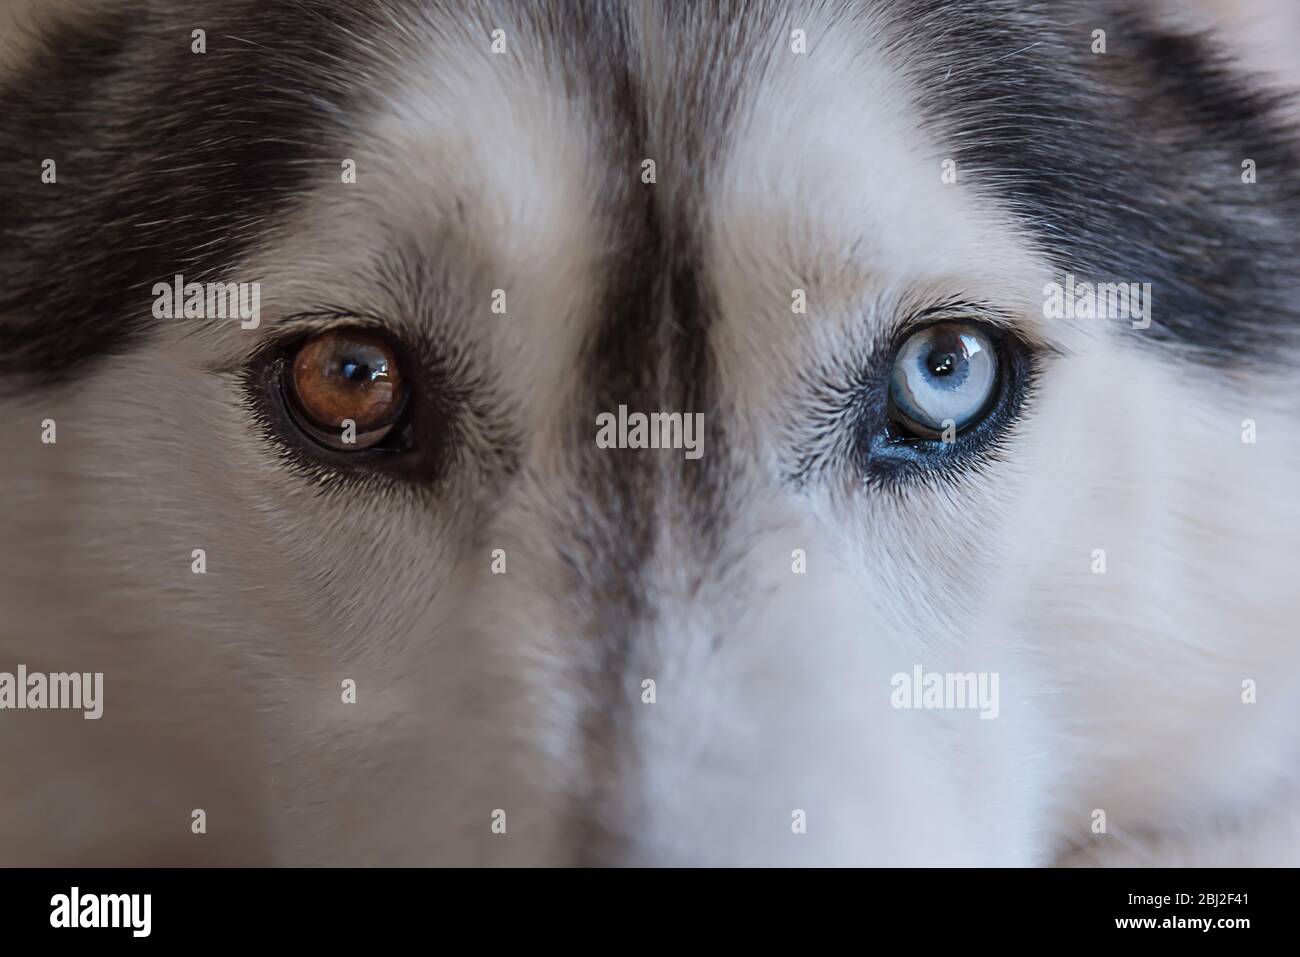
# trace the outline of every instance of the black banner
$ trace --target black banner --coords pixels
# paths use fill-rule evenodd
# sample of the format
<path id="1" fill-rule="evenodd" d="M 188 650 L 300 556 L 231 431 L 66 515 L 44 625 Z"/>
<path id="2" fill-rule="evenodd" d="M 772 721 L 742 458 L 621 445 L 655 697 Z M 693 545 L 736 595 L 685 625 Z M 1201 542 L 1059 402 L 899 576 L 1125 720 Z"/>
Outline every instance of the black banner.
<path id="1" fill-rule="evenodd" d="M 511 929 L 532 936 L 532 947 L 578 939 L 673 940 L 668 931 L 698 925 L 741 939 L 788 932 L 813 936 L 848 932 L 882 940 L 920 934 L 926 943 L 957 939 L 986 942 L 996 938 L 1069 941 L 1093 937 L 1182 942 L 1197 936 L 1225 944 L 1285 932 L 1292 915 L 1295 872 L 1270 870 L 837 870 L 833 871 L 691 870 L 554 871 L 405 869 L 49 870 L 0 870 L 0 914 L 7 943 L 75 938 L 79 944 L 164 942 L 241 943 L 285 941 L 293 944 L 403 941 L 413 934 L 434 931 L 431 947 L 450 934 L 493 942 Z"/>

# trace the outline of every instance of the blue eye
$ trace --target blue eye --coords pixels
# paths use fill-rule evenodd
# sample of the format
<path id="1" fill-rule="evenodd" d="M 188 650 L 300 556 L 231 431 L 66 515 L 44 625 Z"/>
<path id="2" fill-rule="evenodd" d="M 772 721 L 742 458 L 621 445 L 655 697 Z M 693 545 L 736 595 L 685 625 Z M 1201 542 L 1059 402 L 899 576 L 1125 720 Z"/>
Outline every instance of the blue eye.
<path id="1" fill-rule="evenodd" d="M 937 438 L 950 429 L 959 431 L 977 422 L 986 413 L 998 382 L 998 359 L 992 340 L 971 323 L 943 323 L 920 330 L 905 341 L 896 354 L 891 377 L 890 398 L 895 415 L 909 430 L 922 437 Z"/>

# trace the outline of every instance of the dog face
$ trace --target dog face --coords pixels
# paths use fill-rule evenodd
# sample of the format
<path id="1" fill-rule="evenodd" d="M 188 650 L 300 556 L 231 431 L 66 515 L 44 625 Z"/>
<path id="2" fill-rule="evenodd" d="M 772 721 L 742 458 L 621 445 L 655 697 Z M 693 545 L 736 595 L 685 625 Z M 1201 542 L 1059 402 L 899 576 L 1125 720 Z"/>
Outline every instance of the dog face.
<path id="1" fill-rule="evenodd" d="M 4 385 L 3 668 L 104 673 L 103 717 L 6 711 L 0 729 L 0 850 L 13 862 L 1044 864 L 1094 840 L 1098 809 L 1124 844 L 1251 812 L 1289 787 L 1295 736 L 1295 588 L 1294 272 L 1300 187 L 1288 131 L 1202 44 L 1099 5 L 943 2 L 774 4 L 433 5 L 392 2 L 127 5 L 67 23 L 30 53 L 3 93 L 0 247 L 0 372 Z M 257 314 L 185 317 L 188 283 L 255 288 Z M 1132 284 L 1131 316 L 1089 316 L 1079 284 Z M 927 674 L 979 676 L 966 707 L 924 696 Z M 1268 689 L 1244 705 L 1243 681 Z"/>

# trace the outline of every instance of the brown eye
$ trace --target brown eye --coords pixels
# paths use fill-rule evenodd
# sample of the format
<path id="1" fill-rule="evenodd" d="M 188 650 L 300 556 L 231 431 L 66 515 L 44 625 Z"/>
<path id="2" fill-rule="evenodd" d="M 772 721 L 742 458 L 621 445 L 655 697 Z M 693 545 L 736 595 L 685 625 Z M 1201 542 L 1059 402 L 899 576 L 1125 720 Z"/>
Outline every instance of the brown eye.
<path id="1" fill-rule="evenodd" d="M 293 356 L 288 371 L 286 387 L 298 424 L 313 437 L 330 447 L 342 450 L 357 450 L 374 446 L 392 430 L 405 405 L 406 390 L 393 347 L 380 336 L 360 330 L 329 331 L 305 341 Z"/>

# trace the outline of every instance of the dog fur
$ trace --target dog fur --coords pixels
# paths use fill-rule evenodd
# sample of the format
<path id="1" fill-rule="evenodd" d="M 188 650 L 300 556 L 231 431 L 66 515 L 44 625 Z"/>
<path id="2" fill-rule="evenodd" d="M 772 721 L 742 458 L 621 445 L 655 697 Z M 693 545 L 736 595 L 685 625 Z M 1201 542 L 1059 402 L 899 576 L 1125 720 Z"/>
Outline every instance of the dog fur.
<path id="1" fill-rule="evenodd" d="M 11 864 L 1295 864 L 1300 861 L 1300 649 L 1293 637 L 1300 450 L 1296 383 L 1300 164 L 1283 94 L 1254 80 L 1207 38 L 1107 3 L 931 0 L 720 3 L 292 2 L 123 0 L 25 32 L 0 88 L 0 667 L 105 672 L 104 715 L 0 712 L 0 862 Z M 853 428 L 863 384 L 912 315 L 945 302 L 974 303 L 1028 344 L 1035 369 L 998 440 L 958 466 L 891 479 L 865 475 Z M 341 319 L 388 329 L 410 346 L 436 455 L 404 471 L 315 456 L 294 442 L 255 370 L 271 343 Z M 1153 325 L 1043 318 L 1043 287 L 1064 273 L 1153 283 Z M 261 326 L 153 319 L 149 287 L 174 276 L 262 283 Z M 890 676 L 915 666 L 1001 675 L 998 719 L 890 707 Z M 598 449 L 594 416 L 619 407 L 705 413 L 705 455 Z M 41 182 L 42 159 L 57 160 L 58 182 Z M 206 550 L 207 574 L 191 573 L 192 549 Z"/>

